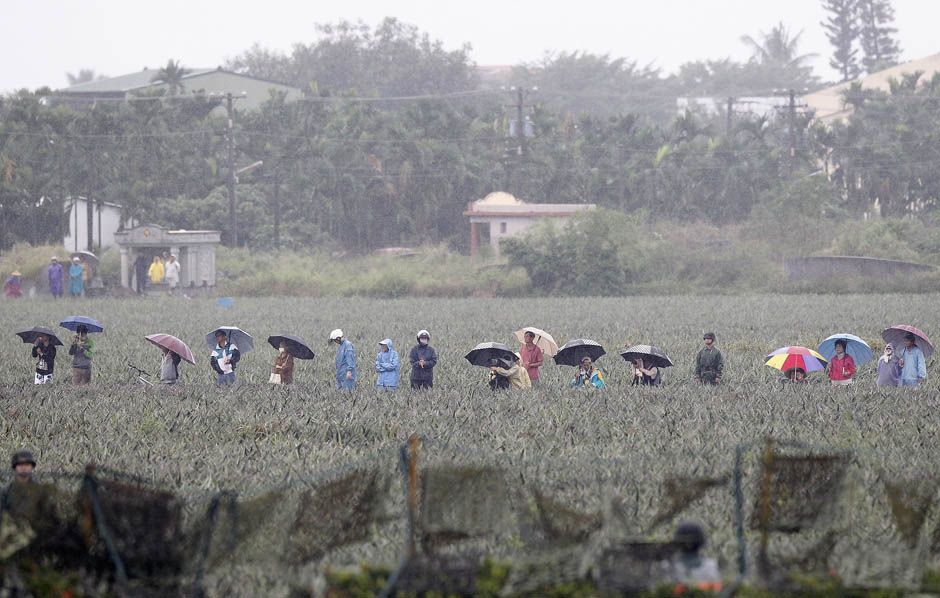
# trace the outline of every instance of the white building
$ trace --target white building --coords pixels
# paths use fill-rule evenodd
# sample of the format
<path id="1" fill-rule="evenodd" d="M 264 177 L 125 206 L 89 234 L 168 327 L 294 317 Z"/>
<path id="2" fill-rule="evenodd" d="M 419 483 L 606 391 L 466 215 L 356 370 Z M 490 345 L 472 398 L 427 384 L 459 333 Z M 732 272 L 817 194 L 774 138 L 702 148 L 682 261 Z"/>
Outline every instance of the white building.
<path id="1" fill-rule="evenodd" d="M 463 215 L 470 219 L 470 241 L 471 255 L 477 255 L 482 236 L 487 236 L 494 254 L 499 255 L 499 242 L 504 238 L 519 235 L 544 218 L 564 220 L 579 212 L 595 208 L 595 204 L 554 204 L 526 203 L 505 192 L 494 192 L 481 199 L 470 203 Z"/>
<path id="2" fill-rule="evenodd" d="M 105 249 L 115 244 L 115 233 L 122 228 L 135 226 L 136 222 L 132 219 L 126 219 L 122 217 L 122 206 L 104 201 L 100 211 L 98 202 L 92 201 L 90 207 L 92 211 L 92 246 L 94 251 Z M 88 216 L 89 202 L 85 197 L 67 198 L 65 207 L 68 218 L 67 229 L 63 242 L 65 248 L 71 251 L 81 251 L 89 249 L 88 236 Z"/>

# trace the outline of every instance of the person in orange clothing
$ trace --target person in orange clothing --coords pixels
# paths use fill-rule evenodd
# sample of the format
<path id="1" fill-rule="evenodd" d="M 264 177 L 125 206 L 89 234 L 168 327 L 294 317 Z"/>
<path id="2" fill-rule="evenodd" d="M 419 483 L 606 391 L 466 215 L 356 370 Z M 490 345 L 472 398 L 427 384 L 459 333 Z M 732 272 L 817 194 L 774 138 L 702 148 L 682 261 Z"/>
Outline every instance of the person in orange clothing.
<path id="1" fill-rule="evenodd" d="M 850 355 L 846 353 L 846 341 L 841 339 L 835 342 L 835 354 L 829 364 L 828 372 L 831 384 L 835 386 L 848 385 L 852 384 L 854 375 L 857 369 L 854 360 Z"/>

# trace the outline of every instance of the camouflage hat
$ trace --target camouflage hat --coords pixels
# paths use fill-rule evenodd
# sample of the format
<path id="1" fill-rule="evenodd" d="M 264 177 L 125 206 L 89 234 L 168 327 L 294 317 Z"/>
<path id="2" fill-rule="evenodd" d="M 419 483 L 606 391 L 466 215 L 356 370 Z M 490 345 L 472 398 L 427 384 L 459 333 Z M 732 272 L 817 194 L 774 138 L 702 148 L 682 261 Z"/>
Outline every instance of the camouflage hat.
<path id="1" fill-rule="evenodd" d="M 15 469 L 17 465 L 28 463 L 36 467 L 36 462 L 33 457 L 32 453 L 26 450 L 21 450 L 14 453 L 11 460 L 11 468 Z"/>
<path id="2" fill-rule="evenodd" d="M 707 332 L 703 334 L 703 339 L 709 339 L 715 341 L 716 337 L 714 332 Z"/>

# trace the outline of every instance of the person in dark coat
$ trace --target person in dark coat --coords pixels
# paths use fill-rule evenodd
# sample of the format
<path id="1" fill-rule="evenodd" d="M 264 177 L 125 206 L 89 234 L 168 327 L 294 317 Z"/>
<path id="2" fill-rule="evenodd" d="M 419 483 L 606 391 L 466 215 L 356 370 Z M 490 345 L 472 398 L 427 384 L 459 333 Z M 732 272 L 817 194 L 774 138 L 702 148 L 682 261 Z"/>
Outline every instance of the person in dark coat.
<path id="1" fill-rule="evenodd" d="M 694 372 L 695 379 L 699 382 L 708 385 L 716 385 L 720 384 L 724 365 L 722 353 L 714 346 L 715 340 L 715 333 L 711 332 L 706 332 L 703 336 L 704 347 L 699 352 L 696 357 Z"/>
<path id="2" fill-rule="evenodd" d="M 148 273 L 149 263 L 146 257 L 142 254 L 137 256 L 134 263 L 136 288 L 137 294 L 144 294 Z"/>
<path id="3" fill-rule="evenodd" d="M 51 343 L 49 337 L 45 335 L 39 335 L 36 339 L 31 353 L 33 358 L 37 359 L 34 382 L 35 385 L 39 385 L 51 383 L 53 379 L 54 365 L 56 354 L 56 349 L 55 345 Z"/>
<path id="4" fill-rule="evenodd" d="M 433 388 L 433 369 L 436 365 L 438 360 L 437 354 L 434 348 L 430 346 L 430 333 L 426 330 L 420 330 L 417 335 L 417 345 L 411 349 L 409 360 L 412 368 L 410 378 L 411 385 L 412 389 Z"/>

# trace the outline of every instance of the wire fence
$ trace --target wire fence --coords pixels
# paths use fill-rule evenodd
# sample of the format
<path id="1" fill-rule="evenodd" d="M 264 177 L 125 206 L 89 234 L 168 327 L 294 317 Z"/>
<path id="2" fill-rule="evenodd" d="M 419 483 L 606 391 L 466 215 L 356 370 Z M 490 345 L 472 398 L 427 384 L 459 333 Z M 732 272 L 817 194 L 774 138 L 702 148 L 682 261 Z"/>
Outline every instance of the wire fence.
<path id="1" fill-rule="evenodd" d="M 641 460 L 529 457 L 466 449 L 414 434 L 405 445 L 388 447 L 356 461 L 261 491 L 172 492 L 137 476 L 90 465 L 84 472 L 38 473 L 30 484 L 5 479 L 0 518 L 0 565 L 3 595 L 29 595 L 37 570 L 80 571 L 87 586 L 108 588 L 118 595 L 260 595 L 315 588 L 328 569 L 364 563 L 390 568 L 383 594 L 436 592 L 472 594 L 483 559 L 509 563 L 503 594 L 535 592 L 544 587 L 587 580 L 603 591 L 630 592 L 667 582 L 662 565 L 677 553 L 671 535 L 679 521 L 699 521 L 710 539 L 704 552 L 716 557 L 725 580 L 785 589 L 795 576 L 835 577 L 850 587 L 918 588 L 926 568 L 940 560 L 939 485 L 936 479 L 886 472 L 876 451 L 850 451 L 771 438 L 740 444 L 728 458 L 690 459 L 655 469 Z"/>

